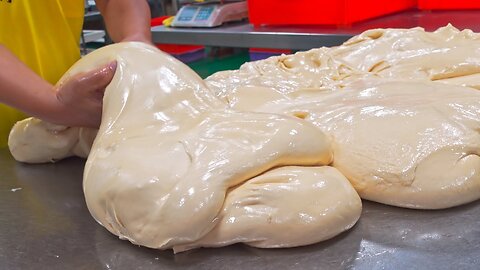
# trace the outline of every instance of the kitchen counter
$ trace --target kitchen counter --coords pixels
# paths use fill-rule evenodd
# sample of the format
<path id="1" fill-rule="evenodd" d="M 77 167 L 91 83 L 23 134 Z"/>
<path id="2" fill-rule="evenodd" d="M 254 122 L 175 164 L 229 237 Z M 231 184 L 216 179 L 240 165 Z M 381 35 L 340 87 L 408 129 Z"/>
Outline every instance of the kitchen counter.
<path id="1" fill-rule="evenodd" d="M 72 158 L 54 164 L 28 165 L 15 162 L 6 148 L 1 148 L 0 153 L 0 269 L 203 269 L 386 269 L 478 269 L 480 265 L 480 202 L 446 210 L 424 211 L 397 208 L 365 201 L 362 216 L 354 228 L 326 242 L 299 248 L 268 250 L 253 248 L 240 244 L 224 248 L 195 250 L 175 255 L 170 251 L 159 251 L 136 246 L 119 239 L 94 221 L 87 210 L 82 191 L 82 178 L 84 159 Z"/>
<path id="2" fill-rule="evenodd" d="M 411 28 L 419 26 L 424 28 L 428 31 L 432 31 L 449 23 L 460 29 L 471 29 L 480 33 L 480 10 L 427 11 L 410 10 L 367 20 L 350 25 L 334 26 L 254 26 L 246 22 L 232 23 L 214 28 L 173 28 L 161 26 L 152 27 L 152 38 L 155 43 L 182 44 L 190 44 L 212 46 L 239 47 L 248 48 L 252 47 L 303 50 L 325 46 L 334 46 L 339 45 L 353 36 L 361 33 L 366 30 L 374 28 Z"/>

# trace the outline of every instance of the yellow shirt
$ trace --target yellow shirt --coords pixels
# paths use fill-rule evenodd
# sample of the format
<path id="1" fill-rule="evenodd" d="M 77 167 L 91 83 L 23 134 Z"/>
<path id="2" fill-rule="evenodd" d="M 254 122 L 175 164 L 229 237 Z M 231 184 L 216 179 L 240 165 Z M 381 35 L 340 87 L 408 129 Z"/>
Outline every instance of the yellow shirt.
<path id="1" fill-rule="evenodd" d="M 84 0 L 0 0 L 0 43 L 4 45 L 33 70 L 43 78 L 54 85 L 67 69 L 80 58 L 79 44 L 83 21 L 84 11 Z M 6 146 L 8 133 L 15 122 L 23 118 L 23 114 L 0 103 L 0 147 Z"/>

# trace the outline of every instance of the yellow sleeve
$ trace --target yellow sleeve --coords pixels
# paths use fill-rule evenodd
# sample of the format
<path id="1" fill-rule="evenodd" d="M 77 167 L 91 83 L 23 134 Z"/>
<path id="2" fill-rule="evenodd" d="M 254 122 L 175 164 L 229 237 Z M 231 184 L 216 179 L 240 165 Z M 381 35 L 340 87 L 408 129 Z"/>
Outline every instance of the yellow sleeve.
<path id="1" fill-rule="evenodd" d="M 0 32 L 0 43 L 4 45 L 33 70 L 43 78 L 54 85 L 67 69 L 80 58 L 79 44 L 84 14 L 84 0 L 43 0 L 39 1 L 13 0 L 11 1 L 0 1 L 0 25 L 4 26 Z M 0 104 L 0 147 L 5 146 L 9 130 L 15 122 L 25 117 L 24 114 Z"/>

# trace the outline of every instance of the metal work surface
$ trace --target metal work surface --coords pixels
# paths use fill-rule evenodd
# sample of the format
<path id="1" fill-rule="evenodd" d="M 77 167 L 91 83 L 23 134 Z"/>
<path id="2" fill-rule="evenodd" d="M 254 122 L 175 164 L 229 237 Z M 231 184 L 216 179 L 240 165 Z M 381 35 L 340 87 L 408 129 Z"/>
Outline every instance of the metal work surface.
<path id="1" fill-rule="evenodd" d="M 74 158 L 65 160 L 56 164 L 32 165 L 21 164 L 14 161 L 6 148 L 0 150 L 0 269 L 201 269 L 401 269 L 480 269 L 480 202 L 447 210 L 433 211 L 420 211 L 391 207 L 365 201 L 363 213 L 355 228 L 331 240 L 318 244 L 299 248 L 268 250 L 257 249 L 240 244 L 224 248 L 195 250 L 175 255 L 170 251 L 160 251 L 139 247 L 117 238 L 95 222 L 86 208 L 81 185 L 84 160 Z"/>
<path id="2" fill-rule="evenodd" d="M 480 10 L 438 11 L 433 12 L 412 10 L 365 21 L 348 26 L 263 26 L 255 27 L 247 22 L 231 24 L 215 28 L 194 29 L 190 28 L 167 28 L 163 26 L 152 27 L 152 34 L 154 43 L 185 44 L 194 44 L 210 46 L 278 48 L 304 50 L 318 47 L 339 45 L 351 37 L 371 28 L 410 28 L 420 26 L 430 31 L 451 23 L 456 27 L 460 29 L 468 28 L 480 32 Z"/>

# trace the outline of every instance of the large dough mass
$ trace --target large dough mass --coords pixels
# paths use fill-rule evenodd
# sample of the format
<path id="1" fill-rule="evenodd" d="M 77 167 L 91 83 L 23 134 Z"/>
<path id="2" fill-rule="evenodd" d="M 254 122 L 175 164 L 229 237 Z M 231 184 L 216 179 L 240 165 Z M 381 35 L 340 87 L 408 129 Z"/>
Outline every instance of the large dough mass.
<path id="1" fill-rule="evenodd" d="M 360 214 L 361 202 L 353 187 L 363 198 L 401 207 L 433 209 L 457 206 L 480 198 L 480 91 L 480 36 L 468 30 L 460 31 L 448 25 L 432 33 L 424 32 L 422 28 L 369 30 L 337 47 L 317 49 L 245 64 L 239 70 L 220 72 L 203 81 L 183 64 L 151 47 L 136 43 L 117 44 L 98 50 L 81 60 L 64 76 L 63 80 L 76 73 L 92 69 L 113 59 L 119 62 L 115 76 L 105 93 L 102 123 L 89 154 L 95 130 L 60 127 L 33 119 L 19 122 L 11 132 L 9 146 L 15 159 L 26 162 L 45 162 L 73 155 L 88 156 L 84 177 L 84 189 L 88 207 L 95 219 L 113 233 L 134 243 L 150 247 L 180 251 L 202 246 L 213 247 L 242 242 L 258 247 L 288 247 L 308 244 L 328 239 L 353 226 Z"/>
<path id="2" fill-rule="evenodd" d="M 80 61 L 65 75 L 64 79 L 73 74 L 91 69 L 114 58 L 118 61 L 117 71 L 105 93 L 102 123 L 86 163 L 84 174 L 84 190 L 88 208 L 95 219 L 113 233 L 136 244 L 162 249 L 173 248 L 178 251 L 201 246 L 220 246 L 238 242 L 260 247 L 290 247 L 318 242 L 332 237 L 353 226 L 361 213 L 361 200 L 345 177 L 332 167 L 305 167 L 331 164 L 332 150 L 330 139 L 313 125 L 298 118 L 267 113 L 237 112 L 229 109 L 226 103 L 215 97 L 196 74 L 178 61 L 152 47 L 137 43 L 126 43 L 113 45 L 94 52 Z M 53 129 L 31 119 L 18 124 L 11 137 L 11 148 L 17 157 L 29 162 L 28 145 L 38 147 L 43 144 L 35 140 L 26 144 L 19 143 L 31 139 L 30 132 L 41 134 L 51 132 L 54 136 L 42 140 L 53 140 L 62 135 L 67 138 L 64 151 L 52 155 L 55 144 L 47 143 L 49 151 L 42 152 L 51 160 L 76 152 L 69 149 L 86 141 L 79 136 L 81 129 Z M 41 157 L 35 156 L 33 161 L 38 161 Z"/>
<path id="3" fill-rule="evenodd" d="M 349 179 L 362 198 L 392 205 L 413 208 L 436 209 L 445 208 L 470 202 L 480 197 L 480 92 L 463 87 L 424 82 L 402 82 L 375 83 L 364 87 L 348 89 L 342 91 L 319 93 L 297 97 L 286 96 L 282 99 L 275 99 L 254 109 L 258 111 L 275 112 L 290 115 L 300 115 L 333 137 L 334 153 L 333 166 L 338 169 Z M 246 101 L 242 100 L 245 96 L 240 89 L 235 96 L 236 102 L 233 108 L 253 110 Z"/>
<path id="4" fill-rule="evenodd" d="M 314 124 L 334 139 L 334 166 L 350 180 L 362 198 L 397 206 L 430 209 L 447 208 L 480 199 L 480 92 L 476 89 L 480 84 L 480 36 L 468 30 L 460 31 L 449 25 L 432 33 L 424 32 L 422 28 L 406 29 L 377 29 L 367 31 L 338 47 L 317 49 L 245 64 L 239 70 L 220 72 L 208 78 L 207 83 L 217 96 L 228 102 L 231 108 L 238 110 L 271 112 L 299 116 Z"/>

